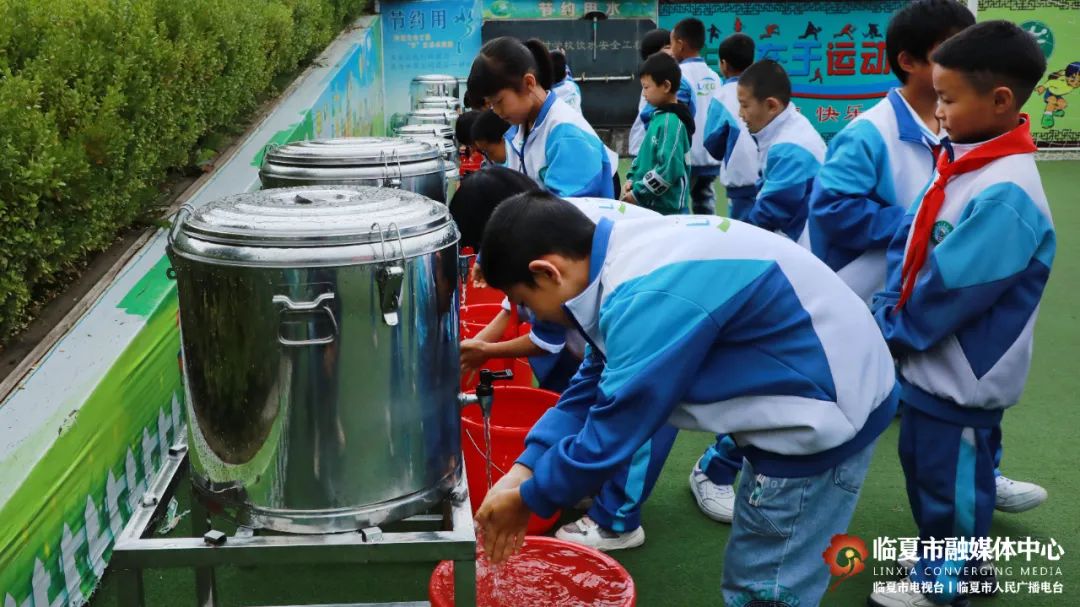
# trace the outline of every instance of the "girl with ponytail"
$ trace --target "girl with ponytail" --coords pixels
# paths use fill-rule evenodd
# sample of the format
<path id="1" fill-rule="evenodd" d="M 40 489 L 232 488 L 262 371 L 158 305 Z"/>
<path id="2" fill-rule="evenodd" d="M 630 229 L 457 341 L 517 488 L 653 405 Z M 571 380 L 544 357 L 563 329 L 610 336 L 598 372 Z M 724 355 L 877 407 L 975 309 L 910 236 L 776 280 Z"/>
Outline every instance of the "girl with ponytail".
<path id="1" fill-rule="evenodd" d="M 555 195 L 563 197 L 599 197 L 610 198 L 614 197 L 612 160 L 598 136 L 582 116 L 550 91 L 553 79 L 550 53 L 543 43 L 536 39 L 525 42 L 509 37 L 501 37 L 486 43 L 473 63 L 468 81 L 468 91 L 513 126 L 507 133 L 507 166 L 529 176 Z"/>

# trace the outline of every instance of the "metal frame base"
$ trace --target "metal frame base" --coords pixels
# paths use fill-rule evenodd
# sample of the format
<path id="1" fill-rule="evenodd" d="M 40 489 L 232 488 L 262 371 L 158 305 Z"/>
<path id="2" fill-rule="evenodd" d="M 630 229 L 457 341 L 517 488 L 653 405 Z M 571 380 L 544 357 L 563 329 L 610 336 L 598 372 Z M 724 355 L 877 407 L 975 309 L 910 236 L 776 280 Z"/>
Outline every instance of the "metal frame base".
<path id="1" fill-rule="evenodd" d="M 448 559 L 454 562 L 455 604 L 459 607 L 476 607 L 475 563 L 476 540 L 464 471 L 448 499 L 441 506 L 442 513 L 413 516 L 383 528 L 372 527 L 353 532 L 321 535 L 259 535 L 243 526 L 231 537 L 212 529 L 208 513 L 194 492 L 191 505 L 192 537 L 174 538 L 156 538 L 151 536 L 188 469 L 186 444 L 179 444 L 170 448 L 168 456 L 115 544 L 110 566 L 119 580 L 119 607 L 144 607 L 143 570 L 158 568 L 193 568 L 196 574 L 196 606 L 216 607 L 218 595 L 215 578 L 215 567 L 221 565 L 343 564 L 437 562 Z M 324 605 L 320 607 L 356 607 L 381 605 L 385 607 L 417 607 L 430 605 L 425 601 L 341 605 Z"/>

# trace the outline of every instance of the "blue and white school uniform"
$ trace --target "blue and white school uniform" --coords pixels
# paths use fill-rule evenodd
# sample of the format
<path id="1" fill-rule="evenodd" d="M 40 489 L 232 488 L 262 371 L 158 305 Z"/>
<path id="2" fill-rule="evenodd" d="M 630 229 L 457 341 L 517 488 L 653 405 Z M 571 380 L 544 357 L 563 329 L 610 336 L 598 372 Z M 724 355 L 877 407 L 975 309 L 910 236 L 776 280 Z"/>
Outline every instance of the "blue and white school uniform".
<path id="1" fill-rule="evenodd" d="M 690 83 L 695 93 L 695 132 L 691 140 L 690 165 L 690 172 L 692 212 L 696 214 L 715 215 L 715 203 L 714 182 L 720 171 L 721 162 L 713 157 L 704 147 L 704 137 L 710 101 L 722 84 L 720 76 L 710 68 L 702 58 L 696 57 L 682 61 L 680 65 L 683 75 Z"/>
<path id="2" fill-rule="evenodd" d="M 756 186 L 760 171 L 760 162 L 756 143 L 749 133 L 745 123 L 739 116 L 739 105 L 737 95 L 737 76 L 726 80 L 709 101 L 703 144 L 712 157 L 722 161 L 719 180 L 725 186 L 729 207 L 729 216 L 743 221 L 753 206 L 757 193 Z"/>
<path id="3" fill-rule="evenodd" d="M 557 392 L 563 391 L 584 357 L 585 343 L 580 333 L 557 324 L 537 319 L 526 306 L 518 306 L 519 315 L 531 324 L 530 341 L 548 355 L 530 357 L 530 364 L 542 387 Z M 603 198 L 568 198 L 564 200 L 579 209 L 595 223 L 604 218 L 614 221 L 655 217 L 660 216 L 653 211 L 640 206 Z M 502 304 L 503 310 L 510 311 L 511 305 L 508 299 L 504 299 Z M 573 360 L 572 367 L 568 369 L 567 360 Z"/>
<path id="4" fill-rule="evenodd" d="M 900 456 L 908 481 L 908 493 L 921 537 L 988 537 L 995 499 L 994 460 L 1000 441 L 1000 421 L 1004 411 L 1019 401 L 1030 368 L 1034 325 L 1056 251 L 1056 235 L 1033 153 L 1000 158 L 978 170 L 957 175 L 946 185 L 944 204 L 936 219 L 928 256 L 907 303 L 897 312 L 902 266 L 919 203 L 910 207 L 888 252 L 888 285 L 874 300 L 875 318 L 897 358 L 905 412 L 901 421 Z M 965 564 L 937 559 L 916 566 L 916 580 L 942 583 L 946 591 L 938 599 L 947 600 L 956 594 L 957 575 L 926 576 L 923 571 L 944 565 L 957 570 Z M 946 152 L 958 158 L 977 146 L 945 143 Z"/>
<path id="5" fill-rule="evenodd" d="M 549 92 L 531 129 L 526 132 L 522 125 L 516 125 L 507 131 L 507 166 L 532 178 L 554 195 L 562 197 L 590 197 L 613 198 L 613 166 L 607 150 L 592 128 L 579 112 L 571 108 L 555 94 Z"/>
<path id="6" fill-rule="evenodd" d="M 721 87 L 722 81 L 719 75 L 708 66 L 704 59 L 697 57 L 683 60 L 680 65 L 684 78 L 688 81 L 695 96 L 694 118 L 696 129 L 691 141 L 691 156 L 690 160 L 692 175 L 719 175 L 721 162 L 715 158 L 705 149 L 704 138 L 710 102 Z"/>
<path id="7" fill-rule="evenodd" d="M 813 252 L 836 272 L 861 297 L 869 303 L 874 294 L 885 287 L 886 250 L 908 209 L 927 187 L 933 173 L 940 139 L 922 121 L 897 89 L 892 89 L 885 99 L 858 117 L 833 138 L 810 199 L 806 234 Z"/>
<path id="8" fill-rule="evenodd" d="M 582 97 L 579 85 L 570 78 L 566 78 L 552 87 L 551 91 L 555 93 L 568 105 L 579 112 L 581 112 Z"/>
<path id="9" fill-rule="evenodd" d="M 804 230 L 808 213 L 808 205 L 815 178 L 825 158 L 826 145 L 820 135 L 792 102 L 754 137 L 758 146 L 759 162 L 762 170 L 755 202 L 746 218 L 747 222 L 767 230 L 784 234 L 793 240 L 799 240 Z"/>
<path id="10" fill-rule="evenodd" d="M 723 573 L 723 596 L 731 601 L 761 584 L 771 588 L 793 584 L 801 604 L 817 604 L 828 582 L 828 571 L 820 562 L 821 546 L 847 527 L 876 439 L 893 418 L 898 397 L 892 358 L 867 308 L 819 259 L 789 240 L 724 217 L 674 216 L 617 223 L 601 220 L 596 229 L 589 265 L 590 285 L 564 308 L 588 341 L 586 360 L 557 405 L 546 413 L 529 434 L 520 461 L 534 473 L 519 489 L 531 511 L 546 516 L 596 491 L 603 482 L 640 455 L 663 425 L 731 435 L 746 456 Z M 761 525 L 783 525 L 780 534 L 762 532 Z"/>

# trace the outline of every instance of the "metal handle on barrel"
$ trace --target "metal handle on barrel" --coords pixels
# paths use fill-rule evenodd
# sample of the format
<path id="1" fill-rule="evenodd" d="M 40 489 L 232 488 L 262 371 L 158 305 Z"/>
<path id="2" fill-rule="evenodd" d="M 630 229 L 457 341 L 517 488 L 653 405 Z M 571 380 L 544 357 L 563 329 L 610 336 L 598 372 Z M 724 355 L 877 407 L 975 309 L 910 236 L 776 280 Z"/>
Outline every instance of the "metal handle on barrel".
<path id="1" fill-rule="evenodd" d="M 274 295 L 272 301 L 275 305 L 282 306 L 282 313 L 297 312 L 306 312 L 319 311 L 328 318 L 332 326 L 331 335 L 298 340 L 283 337 L 279 331 L 278 340 L 281 345 L 293 347 L 298 346 L 321 345 L 332 343 L 336 339 L 338 332 L 338 324 L 329 303 L 335 300 L 336 296 L 333 292 L 319 294 L 313 301 L 294 301 L 286 295 Z"/>
<path id="2" fill-rule="evenodd" d="M 384 232 L 377 222 L 372 227 L 372 231 L 377 231 L 380 235 L 381 254 L 383 259 L 387 259 L 386 248 L 386 234 L 392 231 L 397 235 L 399 263 L 395 264 L 389 264 L 379 269 L 376 277 L 380 294 L 380 305 L 385 324 L 392 327 L 398 325 L 400 321 L 398 312 L 400 305 L 401 289 L 405 273 L 405 260 L 404 245 L 400 231 L 396 223 L 391 223 Z M 393 253 L 391 244 L 390 252 Z"/>
<path id="3" fill-rule="evenodd" d="M 170 250 L 185 220 L 194 210 L 192 206 L 184 203 L 177 212 L 173 220 L 173 224 L 167 232 L 167 243 Z"/>

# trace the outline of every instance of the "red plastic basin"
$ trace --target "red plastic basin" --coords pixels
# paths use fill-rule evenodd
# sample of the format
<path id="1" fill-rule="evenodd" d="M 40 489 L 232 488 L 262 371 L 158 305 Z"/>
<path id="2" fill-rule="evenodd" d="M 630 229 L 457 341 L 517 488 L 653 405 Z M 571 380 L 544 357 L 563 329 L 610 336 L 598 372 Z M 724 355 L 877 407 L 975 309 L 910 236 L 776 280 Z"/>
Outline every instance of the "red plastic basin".
<path id="1" fill-rule="evenodd" d="M 549 537 L 527 537 L 522 551 L 497 568 L 491 565 L 479 554 L 477 562 L 477 607 L 633 607 L 636 602 L 636 591 L 633 580 L 627 571 L 611 557 L 593 549 Z M 433 607 L 454 607 L 453 561 L 443 561 L 435 569 L 429 582 L 429 599 Z"/>

